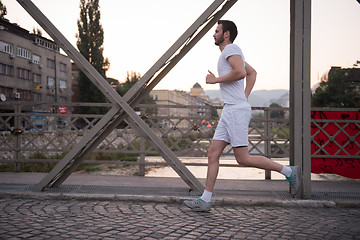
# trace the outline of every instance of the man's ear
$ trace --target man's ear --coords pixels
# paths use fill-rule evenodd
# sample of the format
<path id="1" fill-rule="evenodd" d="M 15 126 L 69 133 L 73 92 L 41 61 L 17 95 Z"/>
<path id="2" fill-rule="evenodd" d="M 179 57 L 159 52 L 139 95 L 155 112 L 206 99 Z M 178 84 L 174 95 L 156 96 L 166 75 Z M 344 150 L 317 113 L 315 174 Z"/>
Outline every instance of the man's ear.
<path id="1" fill-rule="evenodd" d="M 230 38 L 230 31 L 225 31 L 227 32 L 224 32 L 223 36 L 224 34 L 224 38 Z"/>

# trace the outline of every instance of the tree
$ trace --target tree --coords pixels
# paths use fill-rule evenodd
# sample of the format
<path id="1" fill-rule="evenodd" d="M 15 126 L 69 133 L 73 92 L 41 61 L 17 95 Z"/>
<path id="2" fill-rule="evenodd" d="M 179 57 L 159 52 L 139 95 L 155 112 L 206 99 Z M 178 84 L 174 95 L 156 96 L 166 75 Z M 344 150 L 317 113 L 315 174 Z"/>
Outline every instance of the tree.
<path id="1" fill-rule="evenodd" d="M 131 71 L 132 72 L 127 72 L 127 76 L 124 82 L 120 83 L 116 88 L 117 94 L 118 92 L 120 96 L 124 96 L 126 93 L 141 77 L 140 73 L 138 73 Z M 157 104 L 149 94 L 144 97 L 140 103 L 141 104 Z M 145 115 L 156 115 L 157 113 L 157 108 L 146 107 L 145 111 Z M 124 128 L 128 125 L 123 122 L 120 124 L 120 128 Z M 134 111 L 139 111 L 140 109 L 135 107 Z"/>
<path id="2" fill-rule="evenodd" d="M 109 84 L 113 86 L 117 86 L 115 87 L 119 86 L 119 81 L 116 79 L 112 78 L 108 78 L 106 79 Z"/>
<path id="3" fill-rule="evenodd" d="M 131 73 L 127 72 L 127 76 L 125 80 L 126 81 L 122 83 L 117 86 L 116 90 L 119 94 L 120 96 L 124 96 L 127 91 L 138 81 L 141 77 L 140 73 L 137 73 L 132 71 L 130 72 Z M 155 102 L 150 95 L 146 95 L 142 101 L 139 103 L 144 104 L 155 104 Z"/>
<path id="4" fill-rule="evenodd" d="M 104 32 L 100 20 L 99 0 L 80 0 L 80 18 L 77 22 L 78 27 L 77 42 L 77 46 L 79 51 L 102 76 L 106 79 L 106 72 L 108 69 L 110 64 L 107 58 L 105 60 L 103 54 Z M 84 73 L 80 72 L 78 80 L 78 83 L 80 91 L 80 101 L 85 102 L 107 102 L 106 98 L 96 86 L 88 79 Z M 88 113 L 104 113 L 97 108 L 92 108 L 90 109 L 83 109 Z"/>
<path id="5" fill-rule="evenodd" d="M 359 69 L 354 68 L 350 69 L 332 68 L 328 74 L 328 80 L 321 82 L 319 87 L 315 91 L 312 97 L 312 107 L 321 107 L 344 108 L 356 108 L 360 107 L 360 84 L 359 79 L 352 78 L 358 73 Z"/>
<path id="6" fill-rule="evenodd" d="M 34 26 L 33 29 L 32 33 L 39 36 L 42 36 L 42 32 L 41 29 L 37 28 L 36 27 L 36 30 Z"/>
<path id="7" fill-rule="evenodd" d="M 211 119 L 217 119 L 219 117 L 218 112 L 216 107 L 212 105 L 210 105 L 210 111 Z"/>
<path id="8" fill-rule="evenodd" d="M 7 10 L 5 5 L 3 5 L 3 2 L 2 4 L 1 0 L 0 1 L 0 17 L 3 18 L 6 14 L 7 16 Z"/>
<path id="9" fill-rule="evenodd" d="M 274 118 L 283 119 L 285 115 L 285 111 L 283 110 L 272 110 L 270 113 L 270 118 Z M 281 108 L 281 106 L 279 104 L 275 103 L 271 103 L 270 106 L 270 108 Z"/>
<path id="10" fill-rule="evenodd" d="M 138 81 L 141 77 L 140 73 L 137 73 L 132 71 L 129 73 L 128 71 L 126 77 L 125 82 L 121 83 L 116 89 L 117 92 L 122 96 L 124 96 L 127 91 Z"/>

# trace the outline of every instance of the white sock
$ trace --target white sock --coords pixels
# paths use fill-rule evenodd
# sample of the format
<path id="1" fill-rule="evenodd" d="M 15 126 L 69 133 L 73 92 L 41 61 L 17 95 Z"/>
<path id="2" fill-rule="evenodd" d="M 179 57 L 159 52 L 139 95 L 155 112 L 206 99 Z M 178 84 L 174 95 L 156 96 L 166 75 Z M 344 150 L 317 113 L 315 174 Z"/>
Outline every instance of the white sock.
<path id="1" fill-rule="evenodd" d="M 287 177 L 290 177 L 292 173 L 292 168 L 288 166 L 283 166 L 282 171 L 281 169 L 281 174 L 282 174 Z"/>
<path id="2" fill-rule="evenodd" d="M 213 193 L 205 190 L 204 191 L 202 195 L 201 198 L 204 202 L 211 202 L 212 194 Z"/>

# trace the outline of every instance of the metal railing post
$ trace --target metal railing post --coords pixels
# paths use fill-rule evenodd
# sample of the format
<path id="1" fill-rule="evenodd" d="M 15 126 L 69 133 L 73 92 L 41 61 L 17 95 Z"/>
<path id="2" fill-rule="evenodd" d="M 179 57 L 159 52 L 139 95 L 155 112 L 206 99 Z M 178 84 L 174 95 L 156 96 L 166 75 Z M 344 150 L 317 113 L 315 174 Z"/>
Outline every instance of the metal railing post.
<path id="1" fill-rule="evenodd" d="M 145 176 L 145 139 L 142 137 L 140 137 L 140 146 L 139 163 L 139 176 Z"/>
<path id="2" fill-rule="evenodd" d="M 15 172 L 19 172 L 21 169 L 21 165 L 19 161 L 20 160 L 21 152 L 21 140 L 20 121 L 20 117 L 21 109 L 20 104 L 21 103 L 17 102 L 16 103 L 14 106 L 15 117 L 14 118 L 14 128 L 13 133 L 15 137 L 15 141 L 14 162 L 14 170 Z"/>
<path id="3" fill-rule="evenodd" d="M 270 158 L 271 158 L 271 148 L 270 143 L 271 135 L 270 137 L 271 131 L 271 127 L 270 114 L 270 110 L 269 108 L 265 108 L 264 111 L 265 120 L 264 139 L 264 153 L 265 157 Z M 265 170 L 265 179 L 270 180 L 271 178 L 271 171 L 269 170 Z"/>

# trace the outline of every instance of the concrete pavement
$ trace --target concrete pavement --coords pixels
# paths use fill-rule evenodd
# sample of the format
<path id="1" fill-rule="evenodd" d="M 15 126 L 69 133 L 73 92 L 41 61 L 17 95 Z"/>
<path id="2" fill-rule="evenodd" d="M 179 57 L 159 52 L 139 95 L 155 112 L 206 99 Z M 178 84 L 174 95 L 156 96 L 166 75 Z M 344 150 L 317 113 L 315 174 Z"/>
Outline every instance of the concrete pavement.
<path id="1" fill-rule="evenodd" d="M 191 198 L 192 194 L 186 184 L 180 178 L 163 178 L 127 176 L 105 176 L 82 174 L 72 174 L 60 187 L 40 192 L 34 192 L 31 188 L 43 178 L 46 174 L 34 173 L 0 173 L 0 239 L 171 239 L 360 239 L 360 181 L 313 181 L 312 186 L 313 194 L 309 200 L 293 199 L 288 192 L 288 185 L 285 181 L 273 180 L 265 181 L 221 180 L 217 182 L 213 208 L 209 213 L 199 213 L 193 212 L 182 204 L 182 200 Z"/>
<path id="2" fill-rule="evenodd" d="M 0 193 L 3 195 L 28 198 L 53 199 L 122 200 L 166 202 L 181 202 L 194 196 L 187 185 L 179 178 L 144 177 L 134 176 L 97 175 L 87 174 L 72 174 L 60 187 L 48 189 L 42 192 L 37 192 L 33 190 L 33 186 L 39 182 L 47 174 L 41 173 L 0 173 Z M 284 180 L 234 180 L 220 179 L 216 182 L 214 199 L 216 205 L 243 205 L 316 206 L 323 206 L 328 207 L 343 206 L 360 207 L 360 181 L 312 181 L 312 195 L 310 199 L 294 199 L 288 192 L 288 183 Z M 204 184 L 206 179 L 198 179 Z"/>

